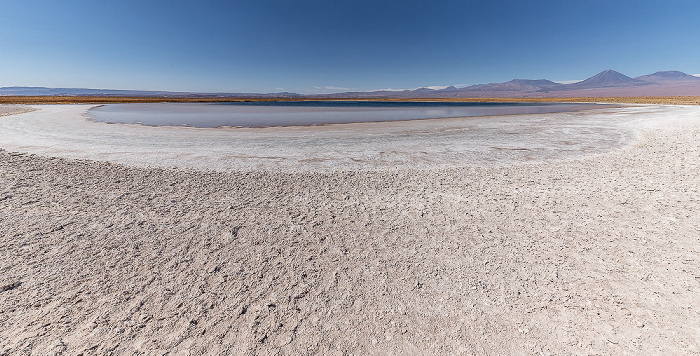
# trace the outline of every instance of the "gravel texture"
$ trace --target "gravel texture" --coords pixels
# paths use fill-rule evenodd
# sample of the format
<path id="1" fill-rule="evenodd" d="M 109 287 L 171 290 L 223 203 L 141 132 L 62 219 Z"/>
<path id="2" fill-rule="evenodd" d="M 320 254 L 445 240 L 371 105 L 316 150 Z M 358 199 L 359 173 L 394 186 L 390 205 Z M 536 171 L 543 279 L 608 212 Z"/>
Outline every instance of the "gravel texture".
<path id="1" fill-rule="evenodd" d="M 656 125 L 640 128 L 637 142 L 617 151 L 562 161 L 508 166 L 320 172 L 215 172 L 184 169 L 142 168 L 104 162 L 46 157 L 0 150 L 0 355 L 31 354 L 325 354 L 640 354 L 700 354 L 700 115 L 678 119 L 667 118 Z"/>

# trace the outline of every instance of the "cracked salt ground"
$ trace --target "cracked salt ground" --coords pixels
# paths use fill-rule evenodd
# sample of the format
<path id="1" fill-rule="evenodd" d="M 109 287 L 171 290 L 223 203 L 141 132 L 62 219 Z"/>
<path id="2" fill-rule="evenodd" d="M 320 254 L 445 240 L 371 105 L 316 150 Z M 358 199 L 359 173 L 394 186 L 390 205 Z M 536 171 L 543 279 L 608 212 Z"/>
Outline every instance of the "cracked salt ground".
<path id="1" fill-rule="evenodd" d="M 700 108 L 650 107 L 619 110 L 610 118 L 625 118 L 639 138 L 619 150 L 541 163 L 495 166 L 322 172 L 208 171 L 135 167 L 111 163 L 46 157 L 0 151 L 0 286 L 13 286 L 0 293 L 0 354 L 195 354 L 438 354 L 628 354 L 641 355 L 700 353 L 700 279 L 700 216 Z M 56 124 L 57 137 L 67 134 Z M 48 139 L 49 131 L 37 131 Z"/>

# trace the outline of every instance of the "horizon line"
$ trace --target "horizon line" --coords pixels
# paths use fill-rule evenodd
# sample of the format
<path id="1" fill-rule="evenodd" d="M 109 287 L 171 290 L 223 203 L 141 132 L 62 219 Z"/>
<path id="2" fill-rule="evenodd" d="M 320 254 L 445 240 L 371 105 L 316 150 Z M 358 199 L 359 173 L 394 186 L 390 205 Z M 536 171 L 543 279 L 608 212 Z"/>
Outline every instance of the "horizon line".
<path id="1" fill-rule="evenodd" d="M 419 89 L 442 90 L 451 87 L 458 89 L 466 88 L 471 86 L 508 83 L 507 82 L 496 82 L 469 84 L 435 85 L 431 85 L 402 89 L 386 88 L 376 89 L 360 90 L 338 86 L 314 86 L 313 89 L 327 89 L 336 91 L 326 92 L 309 90 L 293 91 L 288 91 L 281 88 L 276 88 L 278 91 L 256 92 L 244 90 L 245 91 L 203 91 L 181 90 L 149 89 L 126 89 L 83 87 L 75 87 L 61 86 L 53 87 L 30 85 L 25 86 L 19 85 L 2 86 L 0 89 L 20 88 L 35 89 L 48 89 L 87 90 L 121 91 L 134 92 L 159 92 L 185 94 L 223 95 L 232 94 L 266 95 L 279 94 L 292 94 L 305 96 L 312 95 L 323 95 L 325 94 L 334 95 L 346 93 L 366 93 L 386 91 L 391 92 L 414 91 Z M 587 79 L 578 79 L 576 80 L 549 80 L 555 83 L 564 85 L 573 84 L 583 81 Z M 700 78 L 700 74 L 689 74 L 689 75 Z M 607 69 L 592 76 L 611 70 Z M 539 79 L 522 79 L 525 80 L 541 80 Z M 650 74 L 653 74 L 665 71 L 658 71 Z M 306 95 L 301 93 L 306 91 Z M 1 93 L 0 96 L 6 96 Z M 510 79 L 517 80 L 520 78 Z"/>

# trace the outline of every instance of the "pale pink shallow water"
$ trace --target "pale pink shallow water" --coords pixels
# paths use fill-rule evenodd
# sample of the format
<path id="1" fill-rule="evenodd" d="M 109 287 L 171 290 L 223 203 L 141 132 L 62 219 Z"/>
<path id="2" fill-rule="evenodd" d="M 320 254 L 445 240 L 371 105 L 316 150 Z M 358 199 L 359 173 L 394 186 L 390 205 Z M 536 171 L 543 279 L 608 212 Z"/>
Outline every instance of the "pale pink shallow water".
<path id="1" fill-rule="evenodd" d="M 561 159 L 605 152 L 619 148 L 633 142 L 637 129 L 674 117 L 697 115 L 697 107 L 667 106 L 632 106 L 561 113 L 406 121 L 267 128 L 216 128 L 154 127 L 139 125 L 109 124 L 90 121 L 86 115 L 89 105 L 45 105 L 30 113 L 14 115 L 0 119 L 0 149 L 69 158 L 102 160 L 139 166 L 177 167 L 221 171 L 244 170 L 319 171 L 505 165 Z"/>

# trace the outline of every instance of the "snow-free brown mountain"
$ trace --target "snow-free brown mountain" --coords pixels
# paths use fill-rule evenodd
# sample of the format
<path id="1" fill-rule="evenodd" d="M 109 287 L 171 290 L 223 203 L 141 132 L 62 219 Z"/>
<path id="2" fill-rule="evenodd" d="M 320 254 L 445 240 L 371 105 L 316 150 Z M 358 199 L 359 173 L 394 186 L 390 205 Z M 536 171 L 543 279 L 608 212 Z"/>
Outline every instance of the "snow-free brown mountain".
<path id="1" fill-rule="evenodd" d="M 562 84 L 544 79 L 531 80 L 527 79 L 516 79 L 506 82 L 474 85 L 462 88 L 449 87 L 445 89 L 433 90 L 426 88 L 420 88 L 415 90 L 393 91 L 353 92 L 325 95 L 327 97 L 343 98 L 360 97 L 383 98 L 475 98 L 498 97 L 604 97 L 627 96 L 695 96 L 700 95 L 700 78 L 678 71 L 664 71 L 638 77 L 632 78 L 616 71 L 608 69 L 580 82 L 568 84 Z"/>
<path id="2" fill-rule="evenodd" d="M 564 88 L 596 89 L 597 88 L 622 87 L 648 85 L 650 83 L 646 81 L 638 79 L 634 79 L 625 75 L 610 69 L 597 74 L 594 76 L 580 82 L 571 84 L 570 84 Z"/>
<path id="3" fill-rule="evenodd" d="M 557 83 L 546 79 L 514 79 L 509 82 L 480 84 L 459 88 L 452 86 L 442 89 L 421 88 L 401 91 L 391 90 L 347 92 L 328 94 L 305 95 L 287 92 L 277 93 L 209 93 L 90 89 L 29 87 L 0 87 L 0 96 L 127 96 L 172 97 L 235 98 L 329 98 L 347 99 L 352 98 L 483 98 L 492 97 L 502 98 L 517 97 L 611 97 L 634 96 L 700 96 L 700 78 L 678 71 L 662 71 L 633 78 L 613 70 L 608 69 L 582 81 L 568 84 Z"/>
<path id="4" fill-rule="evenodd" d="M 657 83 L 668 82 L 689 82 L 700 83 L 700 77 L 693 76 L 679 71 L 661 71 L 652 74 L 641 76 L 634 79 Z"/>

